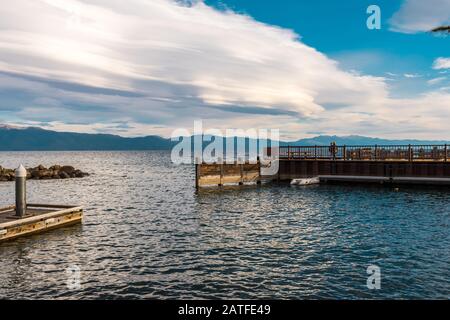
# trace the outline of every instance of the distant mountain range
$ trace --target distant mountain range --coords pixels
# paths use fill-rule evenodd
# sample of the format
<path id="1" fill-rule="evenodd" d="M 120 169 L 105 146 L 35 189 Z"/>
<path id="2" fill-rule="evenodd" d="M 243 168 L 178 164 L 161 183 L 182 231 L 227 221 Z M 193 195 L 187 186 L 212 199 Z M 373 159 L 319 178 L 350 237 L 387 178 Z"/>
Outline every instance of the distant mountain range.
<path id="1" fill-rule="evenodd" d="M 407 139 L 398 139 L 394 140 L 377 138 L 361 136 L 357 135 L 343 136 L 331 136 L 324 135 L 316 137 L 298 140 L 298 141 L 288 143 L 289 145 L 322 146 L 330 145 L 331 142 L 334 142 L 338 145 L 404 145 L 435 145 L 450 144 L 450 141 L 436 140 L 429 140 Z"/>
<path id="2" fill-rule="evenodd" d="M 42 151 L 97 150 L 169 150 L 177 143 L 165 138 L 158 136 L 149 136 L 132 138 L 128 138 L 110 134 L 94 134 L 63 132 L 50 131 L 35 127 L 19 128 L 4 125 L 0 127 L 0 151 Z M 280 145 L 286 145 L 323 146 L 335 142 L 339 145 L 372 145 L 421 144 L 450 144 L 450 141 L 400 140 L 391 140 L 359 136 L 317 136 L 317 137 L 288 142 L 281 142 Z"/>
<path id="3" fill-rule="evenodd" d="M 170 140 L 157 136 L 151 136 L 132 138 L 127 138 L 115 135 L 107 134 L 93 134 L 52 131 L 34 127 L 22 128 L 16 128 L 5 126 L 0 127 L 0 151 L 54 151 L 77 150 L 166 150 L 171 148 L 173 144 Z"/>

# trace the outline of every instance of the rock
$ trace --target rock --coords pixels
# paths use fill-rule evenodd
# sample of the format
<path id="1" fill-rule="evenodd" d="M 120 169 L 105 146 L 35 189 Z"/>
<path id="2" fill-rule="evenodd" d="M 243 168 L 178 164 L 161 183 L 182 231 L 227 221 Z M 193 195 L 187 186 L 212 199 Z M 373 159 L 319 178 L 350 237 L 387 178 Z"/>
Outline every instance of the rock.
<path id="1" fill-rule="evenodd" d="M 34 180 L 43 179 L 41 180 L 50 179 L 61 179 L 76 178 L 80 178 L 90 175 L 77 169 L 72 166 L 66 166 L 54 165 L 48 168 L 48 169 L 42 165 L 40 165 L 34 168 L 27 168 L 27 179 L 36 179 Z M 13 181 L 15 178 L 15 170 L 11 169 L 6 169 L 0 166 L 0 181 Z"/>
<path id="2" fill-rule="evenodd" d="M 59 176 L 61 179 L 65 179 L 70 178 L 69 174 L 64 171 L 60 171 L 59 174 Z"/>
<path id="3" fill-rule="evenodd" d="M 45 169 L 43 170 L 41 170 L 37 171 L 37 175 L 39 179 L 46 179 L 52 176 L 52 171 Z"/>
<path id="4" fill-rule="evenodd" d="M 75 173 L 75 177 L 79 178 L 84 177 L 84 173 L 80 170 L 75 170 L 74 173 Z"/>
<path id="5" fill-rule="evenodd" d="M 74 167 L 70 166 L 63 166 L 60 168 L 60 172 L 61 171 L 68 173 L 69 175 L 73 172 L 75 171 Z"/>
<path id="6" fill-rule="evenodd" d="M 33 169 L 30 174 L 32 179 L 39 179 L 40 175 L 39 170 L 35 169 Z"/>

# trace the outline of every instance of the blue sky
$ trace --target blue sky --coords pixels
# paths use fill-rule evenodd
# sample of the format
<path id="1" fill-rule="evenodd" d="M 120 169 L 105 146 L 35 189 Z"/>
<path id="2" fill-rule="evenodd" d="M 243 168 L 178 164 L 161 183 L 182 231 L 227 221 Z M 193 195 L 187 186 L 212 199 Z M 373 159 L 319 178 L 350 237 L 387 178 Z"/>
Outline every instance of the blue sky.
<path id="1" fill-rule="evenodd" d="M 283 139 L 293 139 L 322 134 L 356 134 L 390 138 L 450 139 L 448 127 L 450 120 L 450 37 L 432 35 L 427 31 L 436 26 L 450 24 L 450 0 L 395 0 L 301 1 L 207 0 L 203 1 L 131 0 L 127 2 L 102 0 L 18 0 L 0 11 L 0 123 L 20 126 L 35 125 L 54 130 L 114 133 L 129 136 L 156 134 L 168 136 L 177 128 L 192 128 L 194 120 L 202 120 L 206 128 L 280 128 Z M 381 30 L 368 30 L 366 8 L 373 3 L 381 8 Z"/>
<path id="2" fill-rule="evenodd" d="M 288 0 L 282 1 L 226 0 L 209 0 L 205 2 L 222 10 L 230 9 L 236 12 L 249 15 L 259 21 L 291 29 L 298 33 L 301 37 L 302 42 L 326 54 L 330 57 L 339 61 L 344 69 L 354 69 L 369 74 L 379 76 L 389 76 L 391 72 L 398 76 L 391 76 L 395 81 L 392 85 L 396 87 L 392 94 L 400 96 L 408 96 L 427 91 L 426 81 L 440 76 L 440 71 L 429 69 L 436 57 L 448 56 L 450 52 L 450 41 L 422 32 L 414 33 L 392 32 L 393 27 L 390 21 L 395 13 L 399 11 L 404 1 L 400 0 L 386 0 L 382 1 L 364 0 L 330 1 L 325 0 L 311 1 Z M 382 25 L 381 30 L 369 30 L 366 26 L 366 10 L 371 3 L 380 6 Z M 406 78 L 405 74 L 421 76 L 414 78 Z"/>

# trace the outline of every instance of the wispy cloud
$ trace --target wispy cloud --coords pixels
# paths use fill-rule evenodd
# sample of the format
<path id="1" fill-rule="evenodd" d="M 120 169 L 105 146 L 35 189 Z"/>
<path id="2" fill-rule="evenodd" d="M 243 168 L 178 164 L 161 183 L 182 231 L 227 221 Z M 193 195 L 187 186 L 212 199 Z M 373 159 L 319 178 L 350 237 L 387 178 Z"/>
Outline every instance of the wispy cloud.
<path id="1" fill-rule="evenodd" d="M 433 64 L 433 69 L 438 69 L 436 70 L 443 69 L 450 69 L 450 58 L 448 58 L 440 57 L 435 60 Z"/>
<path id="2" fill-rule="evenodd" d="M 391 28 L 394 31 L 406 33 L 426 32 L 436 27 L 443 25 L 450 24 L 450 1 L 446 0 L 405 0 L 398 12 L 396 12 L 390 20 Z"/>
<path id="3" fill-rule="evenodd" d="M 123 2 L 106 0 L 17 0 L 9 5 L 0 7 L 0 112 L 17 123 L 37 123 L 52 129 L 121 133 L 125 135 L 152 134 L 169 134 L 174 127 L 192 127 L 192 121 L 202 118 L 207 126 L 220 128 L 235 127 L 266 127 L 281 128 L 286 135 L 295 138 L 314 131 L 336 134 L 364 134 L 401 137 L 430 137 L 447 133 L 449 95 L 445 92 L 432 92 L 408 99 L 392 99 L 386 79 L 345 70 L 337 62 L 302 42 L 299 35 L 292 31 L 258 22 L 248 16 L 214 9 L 199 1 L 187 6 L 170 0 L 132 1 Z"/>
<path id="4" fill-rule="evenodd" d="M 428 84 L 431 85 L 435 85 L 440 83 L 445 80 L 446 80 L 446 77 L 436 77 L 438 78 L 434 78 L 427 81 Z"/>
<path id="5" fill-rule="evenodd" d="M 422 76 L 419 74 L 412 74 L 406 73 L 405 72 L 404 77 L 409 78 L 418 78 Z"/>
<path id="6" fill-rule="evenodd" d="M 52 98 L 67 101 L 71 106 L 76 99 L 94 107 L 106 103 L 125 104 L 124 114 L 137 120 L 148 118 L 141 115 L 147 112 L 154 120 L 155 113 L 160 113 L 159 122 L 176 122 L 177 118 L 197 114 L 206 117 L 223 116 L 215 110 L 198 112 L 211 106 L 230 106 L 230 118 L 236 109 L 231 106 L 255 108 L 278 109 L 297 114 L 299 118 L 312 116 L 323 111 L 323 102 L 359 104 L 363 98 L 369 104 L 379 97 L 387 95 L 385 85 L 380 78 L 350 73 L 339 69 L 335 61 L 299 41 L 299 36 L 292 31 L 260 23 L 247 16 L 236 14 L 230 11 L 220 12 L 199 1 L 187 7 L 168 0 L 139 1 L 133 0 L 123 3 L 98 0 L 86 2 L 72 0 L 17 0 L 13 5 L 0 8 L 2 27 L 0 31 L 0 70 L 11 74 L 33 76 L 37 84 L 51 80 L 89 87 L 138 93 L 141 98 L 107 96 L 100 92 L 62 94 L 60 89 L 56 94 L 48 91 Z M 38 114 L 31 109 L 42 110 L 31 100 L 22 116 Z M 53 114 L 60 114 L 68 110 L 53 110 Z M 61 103 L 54 108 L 61 109 L 68 104 Z M 78 91 L 66 85 L 66 90 Z M 82 111 L 76 115 L 83 119 Z"/>

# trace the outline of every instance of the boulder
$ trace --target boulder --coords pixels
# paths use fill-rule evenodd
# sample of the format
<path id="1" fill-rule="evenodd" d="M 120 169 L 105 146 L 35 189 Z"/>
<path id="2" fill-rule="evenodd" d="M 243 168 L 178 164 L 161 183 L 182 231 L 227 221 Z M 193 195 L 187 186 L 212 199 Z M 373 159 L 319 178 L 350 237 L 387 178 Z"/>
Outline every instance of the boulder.
<path id="1" fill-rule="evenodd" d="M 85 176 L 85 174 L 80 170 L 76 170 L 74 171 L 75 177 L 80 178 Z"/>
<path id="2" fill-rule="evenodd" d="M 47 169 L 39 171 L 40 178 L 43 179 L 48 179 L 52 177 L 53 173 L 53 171 L 52 170 L 48 170 Z"/>
<path id="3" fill-rule="evenodd" d="M 64 171 L 60 171 L 59 174 L 59 176 L 61 179 L 65 179 L 70 178 L 69 174 Z"/>
<path id="4" fill-rule="evenodd" d="M 74 167 L 70 166 L 63 166 L 60 168 L 60 172 L 61 171 L 65 172 L 70 175 L 72 173 L 75 171 Z"/>
<path id="5" fill-rule="evenodd" d="M 85 173 L 80 170 L 76 169 L 72 166 L 66 166 L 54 165 L 48 168 L 48 169 L 42 165 L 32 168 L 27 169 L 27 179 L 56 179 L 79 178 L 84 177 L 90 175 L 87 173 Z M 11 169 L 6 169 L 0 166 L 0 181 L 13 181 L 15 178 L 15 170 Z"/>
<path id="6" fill-rule="evenodd" d="M 32 169 L 32 171 L 30 173 L 31 179 L 39 179 L 40 175 L 40 171 L 36 169 Z"/>

